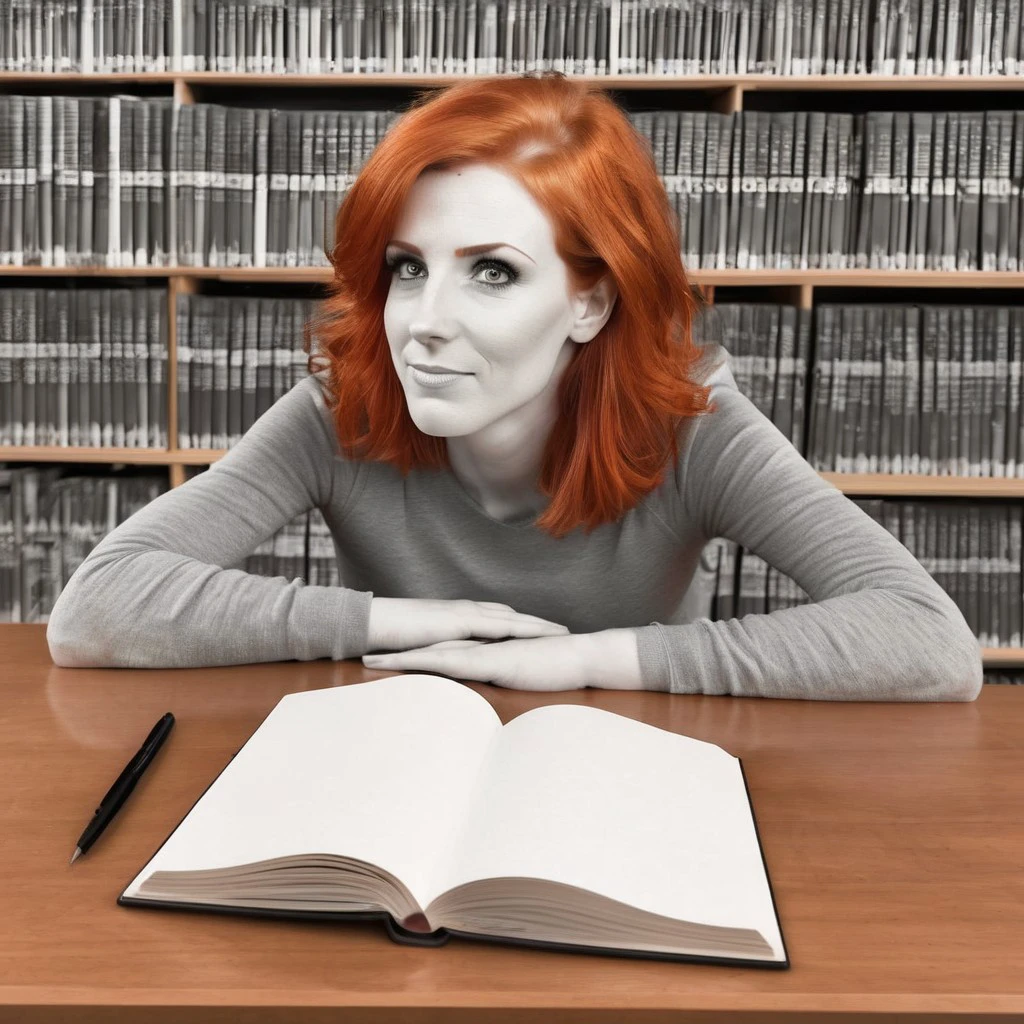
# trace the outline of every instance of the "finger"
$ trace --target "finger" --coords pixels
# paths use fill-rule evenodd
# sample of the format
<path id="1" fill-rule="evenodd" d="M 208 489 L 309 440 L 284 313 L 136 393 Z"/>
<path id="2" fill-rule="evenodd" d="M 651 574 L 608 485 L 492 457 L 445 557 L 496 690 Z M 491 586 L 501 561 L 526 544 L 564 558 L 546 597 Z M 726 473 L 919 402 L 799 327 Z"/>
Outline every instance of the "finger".
<path id="1" fill-rule="evenodd" d="M 454 649 L 444 650 L 422 648 L 415 650 L 378 655 L 365 655 L 362 659 L 364 666 L 374 669 L 401 671 L 423 671 L 434 672 L 452 677 L 490 683 L 493 673 L 487 663 L 487 659 L 479 658 L 479 651 Z"/>
<path id="2" fill-rule="evenodd" d="M 424 650 L 436 650 L 456 647 L 479 646 L 488 641 L 473 639 L 454 639 L 450 640 L 442 641 L 419 648 L 411 648 L 407 653 Z"/>
<path id="3" fill-rule="evenodd" d="M 455 639 L 442 641 L 427 645 L 390 652 L 372 653 L 364 656 L 364 664 L 367 658 L 373 660 L 400 655 L 415 655 L 425 652 L 429 652 L 454 648 L 460 648 L 482 646 L 491 642 L 487 640 L 467 639 Z"/>
<path id="4" fill-rule="evenodd" d="M 497 641 L 515 638 L 521 638 L 525 639 L 551 637 L 568 635 L 568 629 L 552 624 L 543 626 L 526 623 L 491 621 L 481 621 L 476 623 L 470 623 L 468 627 L 468 637 L 483 638 L 489 641 Z"/>
<path id="5" fill-rule="evenodd" d="M 515 621 L 509 624 L 507 636 L 524 638 L 533 637 L 566 635 L 570 632 L 568 627 L 555 623 L 542 621 L 536 623 Z"/>
<path id="6" fill-rule="evenodd" d="M 476 620 L 471 627 L 472 635 L 496 638 L 509 636 L 518 637 L 527 637 L 561 635 L 569 633 L 568 627 L 551 621 L 532 616 L 513 615 L 492 618 L 485 615 Z"/>
<path id="7" fill-rule="evenodd" d="M 475 602 L 478 608 L 489 618 L 488 611 L 497 613 L 495 617 L 506 621 L 526 623 L 552 629 L 561 632 L 568 632 L 568 627 L 544 618 L 524 613 L 519 613 L 507 605 L 490 602 Z"/>

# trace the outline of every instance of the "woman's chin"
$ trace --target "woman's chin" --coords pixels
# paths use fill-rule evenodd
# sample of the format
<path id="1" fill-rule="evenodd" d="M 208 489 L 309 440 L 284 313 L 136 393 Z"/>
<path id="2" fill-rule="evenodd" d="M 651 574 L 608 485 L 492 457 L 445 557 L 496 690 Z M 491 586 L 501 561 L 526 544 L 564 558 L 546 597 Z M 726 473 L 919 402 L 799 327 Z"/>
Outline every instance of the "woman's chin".
<path id="1" fill-rule="evenodd" d="M 462 436 L 472 431 L 456 417 L 425 414 L 418 415 L 410 411 L 411 417 L 416 427 L 425 435 L 444 438 Z"/>

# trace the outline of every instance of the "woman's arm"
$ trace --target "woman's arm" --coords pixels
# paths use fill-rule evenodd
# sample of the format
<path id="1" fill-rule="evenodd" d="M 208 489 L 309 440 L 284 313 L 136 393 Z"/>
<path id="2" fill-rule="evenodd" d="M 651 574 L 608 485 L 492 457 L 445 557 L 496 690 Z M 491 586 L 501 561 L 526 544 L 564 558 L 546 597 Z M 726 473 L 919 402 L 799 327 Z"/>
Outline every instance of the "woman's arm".
<path id="1" fill-rule="evenodd" d="M 371 594 L 337 587 L 307 586 L 300 580 L 252 575 L 234 567 L 299 514 L 330 502 L 332 486 L 344 497 L 352 482 L 339 455 L 316 378 L 309 376 L 273 405 L 219 462 L 187 483 L 160 496 L 109 533 L 83 561 L 60 594 L 49 617 L 47 639 L 54 662 L 69 667 L 195 667 L 328 657 L 338 660 L 365 652 Z"/>
<path id="2" fill-rule="evenodd" d="M 680 472 L 682 514 L 698 521 L 706 538 L 723 537 L 736 541 L 797 582 L 815 603 L 726 621 L 699 620 L 685 625 L 650 625 L 636 630 L 643 687 L 675 692 L 840 700 L 975 700 L 983 680 L 980 647 L 958 607 L 896 538 L 817 474 L 773 424 L 738 390 L 726 364 L 710 378 L 719 411 L 697 419 Z"/>

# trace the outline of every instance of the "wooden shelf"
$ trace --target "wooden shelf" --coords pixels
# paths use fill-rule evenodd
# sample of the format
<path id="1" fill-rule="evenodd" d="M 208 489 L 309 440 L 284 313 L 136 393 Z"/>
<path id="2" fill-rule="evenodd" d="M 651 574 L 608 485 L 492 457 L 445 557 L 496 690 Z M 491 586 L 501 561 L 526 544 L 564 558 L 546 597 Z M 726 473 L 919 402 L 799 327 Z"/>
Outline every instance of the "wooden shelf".
<path id="1" fill-rule="evenodd" d="M 854 269 L 687 269 L 687 276 L 696 283 L 715 286 L 770 286 L 774 285 L 840 287 L 915 288 L 1024 288 L 1024 271 L 966 271 Z"/>
<path id="2" fill-rule="evenodd" d="M 91 277 L 100 278 L 123 277 L 144 277 L 162 279 L 171 276 L 188 276 L 185 272 L 191 268 L 139 267 L 70 266 L 63 267 L 1 264 L 0 269 L 0 276 L 19 277 Z"/>
<path id="3" fill-rule="evenodd" d="M 983 664 L 986 669 L 1015 668 L 1024 666 L 1024 648 L 982 648 Z"/>
<path id="4" fill-rule="evenodd" d="M 758 74 L 736 75 L 699 74 L 693 75 L 634 74 L 608 75 L 573 74 L 566 77 L 619 90 L 639 90 L 662 89 L 709 91 L 735 89 L 745 91 L 1024 91 L 1024 75 L 883 75 L 879 74 L 843 75 L 780 75 Z M 91 84 L 156 84 L 213 85 L 225 87 L 273 86 L 278 87 L 442 87 L 459 81 L 519 77 L 520 73 L 496 74 L 352 73 L 309 74 L 197 72 L 140 72 L 83 74 L 78 72 L 7 72 L 0 72 L 0 86 L 9 83 L 60 85 Z"/>
<path id="5" fill-rule="evenodd" d="M 945 476 L 916 474 L 896 474 L 842 473 L 822 472 L 821 476 L 849 496 L 888 496 L 904 498 L 923 497 L 1024 498 L 1024 479 L 1009 478 Z"/>
<path id="6" fill-rule="evenodd" d="M 0 462 L 100 463 L 105 464 L 150 465 L 165 467 L 176 463 L 191 464 L 207 464 L 213 460 L 206 458 L 192 462 L 176 458 L 182 453 L 158 449 L 117 448 L 113 447 L 15 446 L 0 446 Z"/>
<path id="7" fill-rule="evenodd" d="M 66 72 L 32 72 L 0 71 L 0 86 L 15 84 L 60 84 L 64 85 L 87 84 L 109 84 L 113 85 L 136 84 L 172 84 L 183 76 L 180 72 L 96 73 Z"/>
<path id="8" fill-rule="evenodd" d="M 998 288 L 1015 289 L 1024 287 L 1024 271 L 920 271 L 908 270 L 828 269 L 687 269 L 687 276 L 694 283 L 706 286 L 792 286 L 842 288 L 940 288 L 945 289 Z M 325 283 L 331 280 L 334 270 L 331 266 L 230 268 L 222 267 L 60 267 L 0 265 L 0 277 L 40 277 L 55 278 L 74 277 L 109 278 L 140 277 L 159 279 L 170 278 L 271 283 Z"/>
<path id="9" fill-rule="evenodd" d="M 333 267 L 255 267 L 245 268 L 176 266 L 172 267 L 108 267 L 100 266 L 78 267 L 18 266 L 6 264 L 0 266 L 0 276 L 21 277 L 83 277 L 106 278 L 140 277 L 160 279 L 175 278 L 181 279 L 268 282 L 326 282 L 332 278 Z"/>

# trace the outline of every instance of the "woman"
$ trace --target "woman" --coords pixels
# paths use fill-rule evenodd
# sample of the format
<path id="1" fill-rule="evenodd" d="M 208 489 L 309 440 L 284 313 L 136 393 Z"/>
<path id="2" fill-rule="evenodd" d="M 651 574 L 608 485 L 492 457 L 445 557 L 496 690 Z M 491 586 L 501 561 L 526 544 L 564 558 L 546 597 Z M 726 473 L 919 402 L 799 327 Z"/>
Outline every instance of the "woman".
<path id="1" fill-rule="evenodd" d="M 600 90 L 550 74 L 455 85 L 416 102 L 377 146 L 337 214 L 333 285 L 310 375 L 275 404 L 218 464 L 130 517 L 95 548 L 58 598 L 46 633 L 58 665 L 192 666 L 364 656 L 366 666 L 441 674 L 525 689 L 620 688 L 822 699 L 971 700 L 983 680 L 979 645 L 956 606 L 898 541 L 810 468 L 782 434 L 737 389 L 723 349 L 693 343 L 694 303 L 681 262 L 677 224 L 648 149 L 620 109 Z M 704 544 L 715 536 L 732 538 L 796 580 L 816 603 L 730 621 L 683 621 L 680 608 Z M 319 507 L 334 535 L 343 588 L 257 577 L 232 568 L 297 514 Z"/>

